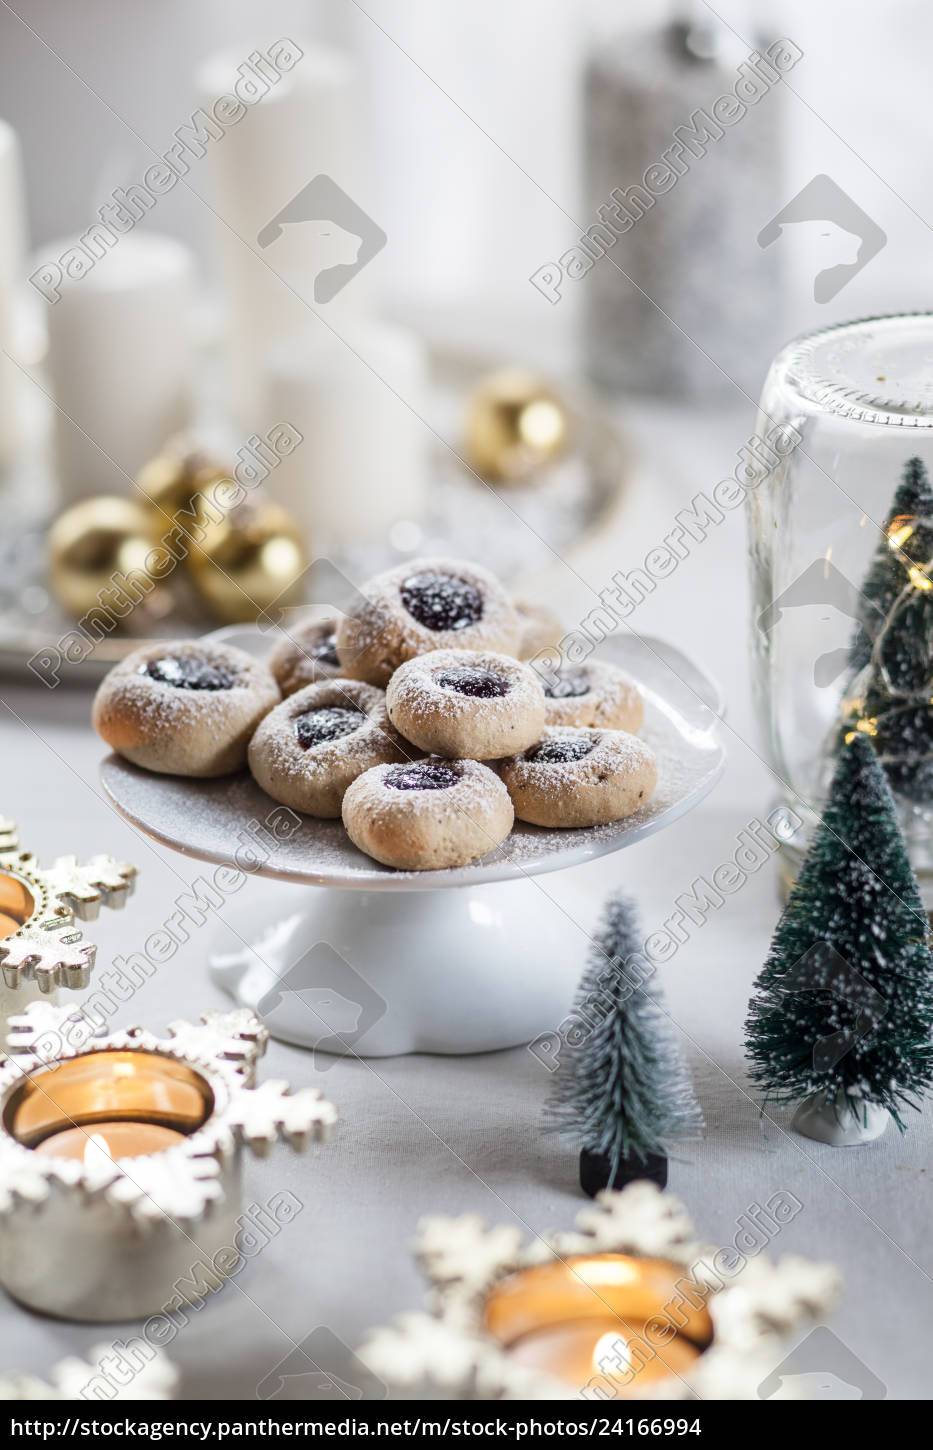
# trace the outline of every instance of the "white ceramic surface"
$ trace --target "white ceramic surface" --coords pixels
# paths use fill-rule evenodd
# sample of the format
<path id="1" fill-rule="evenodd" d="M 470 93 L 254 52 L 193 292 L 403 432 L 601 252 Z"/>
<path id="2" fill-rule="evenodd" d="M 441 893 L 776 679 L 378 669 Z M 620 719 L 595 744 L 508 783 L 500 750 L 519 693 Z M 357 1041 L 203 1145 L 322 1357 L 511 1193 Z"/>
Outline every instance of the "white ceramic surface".
<path id="1" fill-rule="evenodd" d="M 874 1140 L 883 1134 L 891 1120 L 889 1112 L 876 1104 L 866 1103 L 859 1097 L 848 1097 L 840 1091 L 833 1100 L 828 1101 L 823 1094 L 813 1094 L 798 1105 L 791 1124 L 796 1131 L 804 1136 L 833 1147 L 857 1146 Z"/>
<path id="2" fill-rule="evenodd" d="M 556 902 L 545 885 L 532 878 L 524 881 L 420 893 L 257 887 L 225 917 L 233 932 L 210 955 L 213 979 L 239 1003 L 258 1012 L 274 1037 L 316 1050 L 316 1068 L 324 1066 L 317 1053 L 382 1057 L 418 1051 L 449 1054 L 499 1050 L 551 1033 L 568 1013 L 586 949 L 580 922 Z"/>

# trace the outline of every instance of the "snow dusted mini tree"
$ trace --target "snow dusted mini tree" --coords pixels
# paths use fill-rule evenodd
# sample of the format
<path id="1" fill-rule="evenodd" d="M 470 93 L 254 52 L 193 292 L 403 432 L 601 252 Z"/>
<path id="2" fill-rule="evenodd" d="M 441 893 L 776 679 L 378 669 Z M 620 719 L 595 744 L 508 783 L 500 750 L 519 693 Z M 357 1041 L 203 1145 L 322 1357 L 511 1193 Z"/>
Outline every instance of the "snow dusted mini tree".
<path id="1" fill-rule="evenodd" d="M 909 459 L 885 524 L 884 533 L 862 586 L 859 624 L 849 654 L 855 672 L 844 706 L 840 743 L 855 729 L 870 736 L 895 794 L 919 806 L 933 804 L 933 709 L 931 683 L 933 676 L 933 495 L 925 466 L 919 458 Z"/>
<path id="2" fill-rule="evenodd" d="M 860 614 L 860 627 L 852 643 L 851 662 L 854 669 L 860 670 L 870 661 L 873 641 L 881 624 L 910 580 L 910 569 L 925 566 L 933 557 L 933 496 L 925 465 L 918 457 L 908 461 L 885 522 L 884 531 L 860 591 L 864 602 Z"/>
<path id="3" fill-rule="evenodd" d="M 793 1125 L 802 1134 L 838 1145 L 861 1143 L 882 1133 L 890 1115 L 903 1129 L 903 1109 L 916 1106 L 933 1081 L 933 957 L 927 944 L 928 924 L 884 772 L 867 737 L 856 733 L 842 748 L 828 802 L 799 877 L 778 924 L 766 964 L 755 985 L 747 1022 L 747 1050 L 753 1082 L 764 1088 L 767 1102 L 799 1104 Z"/>
<path id="4" fill-rule="evenodd" d="M 697 1136 L 702 1129 L 702 1117 L 658 987 L 652 978 L 634 980 L 625 963 L 643 946 L 634 905 L 620 893 L 610 897 L 579 987 L 573 1015 L 576 1020 L 573 1044 L 566 1048 L 560 1063 L 551 1104 L 556 1126 L 581 1138 L 580 1179 L 583 1190 L 593 1196 L 602 1188 L 620 1188 L 633 1179 L 651 1179 L 663 1188 L 667 1180 L 667 1150 L 674 1141 Z"/>

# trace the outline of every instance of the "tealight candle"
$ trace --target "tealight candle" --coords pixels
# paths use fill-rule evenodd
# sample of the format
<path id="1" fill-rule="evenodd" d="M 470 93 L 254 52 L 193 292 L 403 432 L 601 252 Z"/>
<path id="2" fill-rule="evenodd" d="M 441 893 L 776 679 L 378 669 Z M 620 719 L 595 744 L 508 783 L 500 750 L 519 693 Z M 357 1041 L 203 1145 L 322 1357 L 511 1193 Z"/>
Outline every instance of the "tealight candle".
<path id="1" fill-rule="evenodd" d="M 616 1383 L 619 1398 L 651 1382 L 686 1372 L 699 1357 L 700 1349 L 681 1335 L 675 1335 L 665 1346 L 653 1346 L 645 1337 L 645 1323 L 626 1325 L 619 1320 L 608 1317 L 604 1319 L 557 1325 L 528 1335 L 507 1348 L 508 1355 L 525 1368 L 546 1372 L 579 1389 L 596 1376 Z"/>
<path id="2" fill-rule="evenodd" d="M 11 873 L 0 870 L 0 940 L 4 940 L 13 934 L 30 919 L 35 909 L 35 900 L 25 883 Z"/>
<path id="3" fill-rule="evenodd" d="M 92 1135 L 98 1138 L 97 1150 L 106 1150 L 112 1158 L 135 1157 L 175 1145 L 203 1124 L 212 1106 L 212 1093 L 206 1080 L 186 1065 L 151 1052 L 110 1051 L 89 1053 L 47 1069 L 26 1080 L 12 1101 L 9 1122 L 14 1138 L 44 1155 L 84 1160 Z"/>
<path id="4" fill-rule="evenodd" d="M 96 1159 L 108 1158 L 118 1161 L 161 1151 L 182 1141 L 185 1135 L 172 1129 L 151 1123 L 115 1120 L 97 1123 L 88 1128 L 76 1126 L 53 1134 L 36 1145 L 35 1151 L 43 1155 L 78 1160 L 90 1165 Z"/>
<path id="5" fill-rule="evenodd" d="M 508 1355 L 524 1368 L 539 1370 L 578 1388 L 599 1375 L 613 1384 L 621 1397 L 647 1384 L 688 1370 L 712 1340 L 712 1322 L 705 1308 L 691 1308 L 677 1293 L 676 1286 L 684 1271 L 668 1261 L 611 1253 L 552 1260 L 505 1277 L 487 1296 L 484 1313 L 485 1326 L 503 1346 Z M 678 1306 L 678 1322 L 665 1317 L 665 1307 L 675 1301 Z"/>

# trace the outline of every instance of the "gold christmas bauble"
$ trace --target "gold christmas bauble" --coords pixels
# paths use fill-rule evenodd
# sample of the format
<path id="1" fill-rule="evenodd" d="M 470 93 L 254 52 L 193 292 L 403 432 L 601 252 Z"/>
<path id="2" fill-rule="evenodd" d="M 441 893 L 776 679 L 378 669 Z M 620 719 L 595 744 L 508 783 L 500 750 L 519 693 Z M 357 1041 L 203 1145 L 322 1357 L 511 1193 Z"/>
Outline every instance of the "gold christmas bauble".
<path id="1" fill-rule="evenodd" d="M 495 482 L 514 483 L 526 481 L 539 469 L 561 456 L 569 444 L 570 420 L 566 406 L 553 389 L 532 374 L 519 369 L 507 369 L 488 375 L 475 387 L 468 400 L 466 445 L 468 462 L 484 478 Z"/>
<path id="2" fill-rule="evenodd" d="M 163 578 L 155 578 L 150 570 L 164 565 L 164 555 L 157 550 L 158 530 L 153 527 L 152 514 L 133 500 L 114 496 L 99 496 L 82 500 L 62 513 L 50 529 L 47 542 L 48 577 L 51 589 L 66 611 L 77 619 L 98 619 L 107 630 L 125 626 L 143 615 L 148 621 L 165 613 L 171 606 L 171 596 Z"/>
<path id="3" fill-rule="evenodd" d="M 288 511 L 268 499 L 255 497 L 217 518 L 203 518 L 204 536 L 192 547 L 188 560 L 190 576 L 200 599 L 215 618 L 226 623 L 250 622 L 261 616 L 274 602 L 283 608 L 300 602 L 303 588 L 302 577 L 307 561 L 302 532 Z"/>
<path id="4" fill-rule="evenodd" d="M 230 476 L 230 470 L 224 463 L 203 451 L 186 435 L 181 435 L 168 441 L 159 455 L 149 461 L 137 475 L 136 486 L 139 493 L 139 502 L 154 513 L 163 525 L 168 525 L 181 509 L 188 510 L 198 495 L 220 479 Z"/>

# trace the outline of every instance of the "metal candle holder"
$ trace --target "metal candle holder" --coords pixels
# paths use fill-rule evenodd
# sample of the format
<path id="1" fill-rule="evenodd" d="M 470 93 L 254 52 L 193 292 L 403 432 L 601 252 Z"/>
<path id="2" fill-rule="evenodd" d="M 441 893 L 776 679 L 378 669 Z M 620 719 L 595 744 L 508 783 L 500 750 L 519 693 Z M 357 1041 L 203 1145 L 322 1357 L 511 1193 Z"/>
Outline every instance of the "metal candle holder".
<path id="1" fill-rule="evenodd" d="M 0 1054 L 5 1039 L 8 1019 L 40 996 L 53 998 L 57 988 L 82 989 L 89 985 L 96 949 L 74 925 L 76 917 L 82 921 L 97 919 L 102 905 L 117 909 L 122 908 L 134 888 L 137 868 L 107 855 L 97 855 L 81 866 L 73 856 L 58 857 L 49 868 L 42 868 L 34 854 L 21 849 L 17 829 L 13 821 L 0 817 L 0 1032 Z"/>
<path id="2" fill-rule="evenodd" d="M 256 1066 L 269 1037 L 257 1016 L 244 1009 L 204 1014 L 200 1025 L 174 1021 L 163 1039 L 138 1027 L 83 1036 L 79 1046 L 69 1045 L 69 1009 L 38 1002 L 10 1022 L 9 1060 L 0 1070 L 0 1284 L 18 1300 L 45 1313 L 82 1321 L 112 1321 L 147 1317 L 180 1297 L 194 1303 L 204 1297 L 203 1276 L 222 1280 L 242 1265 L 236 1245 L 241 1209 L 241 1148 L 264 1157 L 279 1137 L 296 1150 L 330 1137 L 337 1112 L 314 1088 L 291 1093 L 285 1081 L 256 1082 Z M 103 1130 L 169 1136 L 174 1145 L 139 1157 L 100 1150 Z M 84 1155 L 58 1156 L 51 1139 L 70 1140 L 83 1133 L 90 1145 Z"/>
<path id="3" fill-rule="evenodd" d="M 487 1227 L 477 1215 L 421 1220 L 413 1251 L 431 1284 L 430 1310 L 401 1315 L 392 1326 L 373 1331 L 360 1351 L 360 1359 L 399 1396 L 477 1400 L 550 1399 L 756 1399 L 758 1386 L 774 1368 L 786 1338 L 829 1307 L 840 1280 L 834 1267 L 789 1257 L 777 1264 L 758 1254 L 725 1279 L 722 1251 L 700 1245 L 681 1202 L 646 1181 L 605 1192 L 578 1215 L 576 1231 L 556 1233 L 526 1244 L 517 1225 Z M 556 1374 L 529 1367 L 514 1351 L 519 1340 L 593 1321 L 616 1320 L 610 1333 L 593 1330 L 593 1340 L 619 1342 L 636 1321 L 649 1350 L 683 1336 L 661 1332 L 684 1318 L 688 1366 L 668 1373 L 656 1366 L 641 1386 L 625 1383 L 625 1349 L 612 1360 L 615 1372 L 591 1357 L 588 1382 L 572 1385 Z M 656 1291 L 667 1279 L 690 1290 L 684 1306 Z M 563 1309 L 555 1305 L 553 1279 L 564 1279 Z M 630 1286 L 631 1306 L 623 1316 L 618 1298 Z M 608 1264 L 602 1285 L 588 1270 Z M 664 1364 L 671 1362 L 662 1346 L 655 1351 Z"/>

